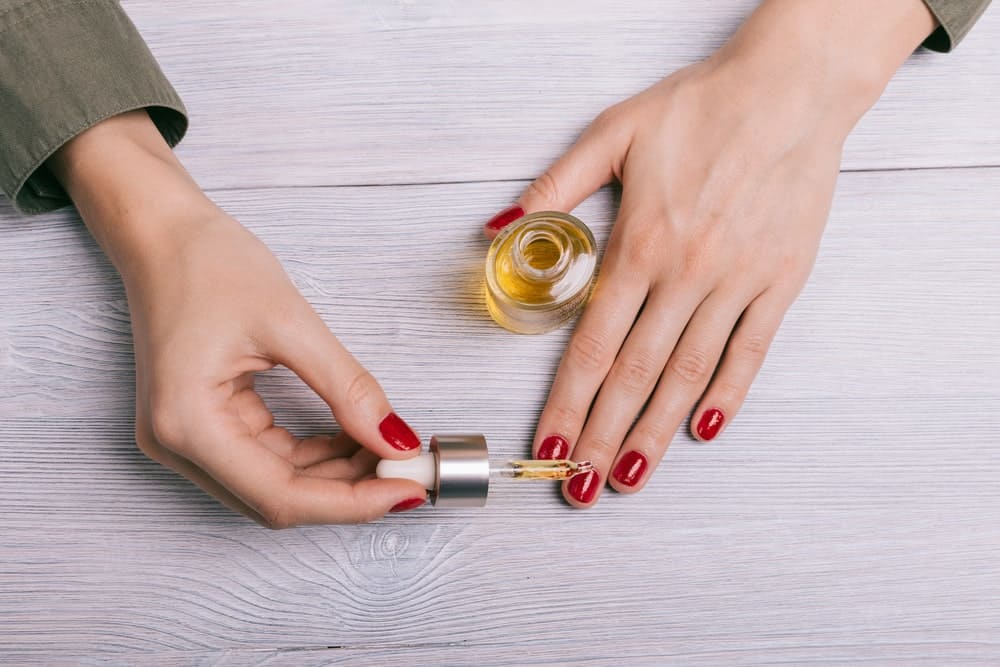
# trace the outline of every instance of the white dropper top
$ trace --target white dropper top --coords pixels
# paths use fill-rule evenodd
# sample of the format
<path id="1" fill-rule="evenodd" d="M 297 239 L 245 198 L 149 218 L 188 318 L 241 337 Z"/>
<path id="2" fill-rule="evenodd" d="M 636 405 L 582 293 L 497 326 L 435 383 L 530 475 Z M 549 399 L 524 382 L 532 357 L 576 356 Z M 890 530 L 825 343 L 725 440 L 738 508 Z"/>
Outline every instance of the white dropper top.
<path id="1" fill-rule="evenodd" d="M 426 452 L 416 457 L 405 460 L 395 460 L 383 459 L 377 464 L 376 473 L 377 478 L 396 478 L 409 479 L 423 485 L 425 489 L 434 490 L 437 477 L 437 458 L 432 452 Z"/>

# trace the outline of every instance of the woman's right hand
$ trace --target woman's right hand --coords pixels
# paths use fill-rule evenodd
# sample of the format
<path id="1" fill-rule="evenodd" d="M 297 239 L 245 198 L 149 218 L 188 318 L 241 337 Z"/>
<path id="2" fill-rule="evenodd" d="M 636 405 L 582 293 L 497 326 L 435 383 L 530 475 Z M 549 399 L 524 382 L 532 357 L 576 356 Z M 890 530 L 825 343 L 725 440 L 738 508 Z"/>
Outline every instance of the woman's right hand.
<path id="1" fill-rule="evenodd" d="M 419 452 L 419 436 L 395 413 L 375 378 L 345 349 L 294 286 L 273 254 L 253 235 L 208 200 L 186 174 L 143 111 L 120 115 L 92 128 L 64 146 L 49 163 L 74 200 L 89 228 L 123 276 L 132 317 L 137 383 L 136 436 L 140 449 L 153 459 L 183 475 L 225 504 L 272 529 L 302 524 L 371 521 L 393 510 L 411 509 L 423 503 L 427 492 L 413 481 L 373 478 L 379 458 L 407 459 Z M 289 367 L 328 404 L 344 433 L 300 439 L 274 423 L 273 416 L 254 389 L 254 374 L 280 364 Z"/>

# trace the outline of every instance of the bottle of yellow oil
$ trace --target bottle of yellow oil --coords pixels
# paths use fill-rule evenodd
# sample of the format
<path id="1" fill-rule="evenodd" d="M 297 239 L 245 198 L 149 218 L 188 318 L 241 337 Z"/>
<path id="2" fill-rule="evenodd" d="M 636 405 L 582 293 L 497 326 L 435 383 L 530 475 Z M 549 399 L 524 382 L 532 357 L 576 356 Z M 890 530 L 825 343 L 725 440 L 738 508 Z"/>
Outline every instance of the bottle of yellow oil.
<path id="1" fill-rule="evenodd" d="M 486 262 L 486 300 L 491 317 L 504 328 L 519 333 L 535 334 L 550 331 L 564 324 L 576 314 L 588 298 L 597 263 L 596 243 L 590 229 L 576 217 L 562 212 L 543 211 L 530 214 L 508 225 L 491 243 Z"/>

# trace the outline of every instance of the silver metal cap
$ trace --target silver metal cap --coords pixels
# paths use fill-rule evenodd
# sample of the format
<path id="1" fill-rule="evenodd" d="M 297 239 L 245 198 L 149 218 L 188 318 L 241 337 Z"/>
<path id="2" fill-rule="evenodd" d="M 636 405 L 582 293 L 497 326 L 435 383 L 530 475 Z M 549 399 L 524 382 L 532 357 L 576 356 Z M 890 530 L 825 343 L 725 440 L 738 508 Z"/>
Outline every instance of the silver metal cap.
<path id="1" fill-rule="evenodd" d="M 431 492 L 431 501 L 435 506 L 450 507 L 480 507 L 486 504 L 489 489 L 490 469 L 486 438 L 479 434 L 455 434 L 453 435 L 434 435 L 430 442 L 430 451 L 436 456 L 438 472 L 435 487 Z"/>

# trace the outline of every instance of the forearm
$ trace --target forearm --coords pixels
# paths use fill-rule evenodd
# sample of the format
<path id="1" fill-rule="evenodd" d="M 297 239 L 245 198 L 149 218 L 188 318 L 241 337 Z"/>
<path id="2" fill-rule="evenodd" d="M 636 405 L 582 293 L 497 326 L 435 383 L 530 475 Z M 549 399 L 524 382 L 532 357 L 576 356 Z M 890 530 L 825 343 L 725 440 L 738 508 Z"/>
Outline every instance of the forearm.
<path id="1" fill-rule="evenodd" d="M 711 60 L 738 66 L 737 86 L 750 82 L 756 90 L 747 97 L 782 99 L 793 96 L 836 113 L 850 129 L 877 99 L 892 76 L 905 60 L 936 27 L 936 20 L 922 0 L 841 0 L 833 2 L 794 0 L 765 0 L 733 37 Z"/>
<path id="2" fill-rule="evenodd" d="M 120 115 L 99 123 L 68 142 L 48 160 L 48 166 L 69 194 L 88 228 L 114 265 L 126 277 L 156 262 L 159 266 L 173 253 L 179 252 L 182 241 L 198 222 L 216 216 L 219 210 L 202 192 L 180 163 L 145 112 L 141 110 Z"/>

